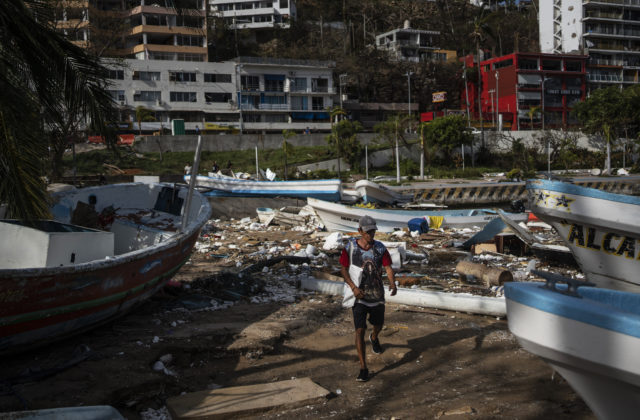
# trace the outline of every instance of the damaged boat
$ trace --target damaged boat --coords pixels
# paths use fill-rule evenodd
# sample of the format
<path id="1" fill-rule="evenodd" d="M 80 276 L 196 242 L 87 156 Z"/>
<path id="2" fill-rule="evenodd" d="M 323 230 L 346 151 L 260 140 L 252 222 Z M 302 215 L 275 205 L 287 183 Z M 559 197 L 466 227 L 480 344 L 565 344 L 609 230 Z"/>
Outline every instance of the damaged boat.
<path id="1" fill-rule="evenodd" d="M 515 283 L 505 283 L 505 292 L 508 324 L 511 331 L 526 350 L 540 357 L 560 373 L 593 411 L 598 419 L 609 420 L 636 419 L 640 408 L 640 365 L 637 360 L 637 355 L 640 350 L 640 294 L 585 286 L 585 282 L 565 278 L 551 273 L 534 271 L 533 273 L 548 280 L 546 284 L 529 282 Z"/>
<path id="2" fill-rule="evenodd" d="M 209 196 L 244 197 L 282 197 L 303 198 L 312 197 L 332 201 L 338 201 L 342 200 L 341 189 L 341 181 L 337 179 L 303 180 L 285 181 L 264 181 L 249 179 L 241 179 L 224 176 L 210 176 L 198 175 L 196 179 L 198 188 L 202 190 L 204 195 Z M 185 183 L 190 184 L 191 175 L 184 175 Z"/>
<path id="3" fill-rule="evenodd" d="M 390 232 L 407 227 L 410 220 L 420 218 L 428 220 L 430 228 L 444 227 L 449 228 L 460 228 L 486 225 L 490 221 L 500 216 L 495 210 L 487 209 L 466 209 L 429 211 L 415 210 L 375 209 L 338 204 L 312 198 L 308 198 L 307 202 L 316 212 L 328 230 L 335 231 L 355 232 L 358 228 L 358 221 L 363 215 L 368 215 L 376 220 L 379 232 Z M 529 218 L 527 213 L 506 213 L 508 217 L 518 222 L 525 221 Z"/>
<path id="4" fill-rule="evenodd" d="M 559 181 L 545 180 L 529 180 L 526 187 L 532 212 L 542 220 L 555 228 L 564 242 L 571 250 L 577 262 L 589 281 L 602 287 L 640 293 L 640 225 L 638 221 L 640 214 L 640 197 L 616 194 Z"/>
<path id="5" fill-rule="evenodd" d="M 129 183 L 70 190 L 52 195 L 51 220 L 41 220 L 30 223 L 17 220 L 0 219 L 0 341 L 0 353 L 16 351 L 21 348 L 52 341 L 89 329 L 123 314 L 158 291 L 189 258 L 200 231 L 210 216 L 211 211 L 207 198 L 196 192 L 189 193 L 189 189 L 166 184 Z"/>

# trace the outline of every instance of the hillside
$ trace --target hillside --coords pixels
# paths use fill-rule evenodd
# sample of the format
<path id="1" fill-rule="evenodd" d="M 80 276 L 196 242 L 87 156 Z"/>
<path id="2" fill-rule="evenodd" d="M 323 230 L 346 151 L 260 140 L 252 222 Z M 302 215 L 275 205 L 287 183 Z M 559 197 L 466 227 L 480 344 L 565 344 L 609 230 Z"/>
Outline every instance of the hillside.
<path id="1" fill-rule="evenodd" d="M 459 108 L 461 64 L 456 63 L 396 63 L 388 61 L 385 54 L 373 48 L 376 35 L 400 27 L 408 20 L 412 28 L 440 31 L 439 47 L 457 51 L 458 57 L 475 51 L 476 38 L 487 56 L 498 56 L 516 51 L 539 51 L 536 1 L 531 6 L 518 8 L 514 0 L 503 2 L 491 9 L 481 9 L 470 4 L 469 0 L 363 0 L 358 2 L 342 0 L 297 0 L 298 18 L 289 29 L 277 29 L 262 31 L 258 35 L 248 30 L 234 31 L 222 28 L 209 35 L 212 42 L 210 57 L 216 60 L 230 59 L 238 55 L 248 55 L 308 59 L 331 60 L 336 62 L 335 76 L 344 73 L 349 74 L 346 90 L 350 97 L 365 102 L 407 102 L 407 71 L 414 72 L 411 82 L 412 101 L 420 104 L 421 112 L 431 109 L 431 92 L 443 90 L 448 92 L 447 108 Z M 257 38 L 259 43 L 251 41 Z"/>

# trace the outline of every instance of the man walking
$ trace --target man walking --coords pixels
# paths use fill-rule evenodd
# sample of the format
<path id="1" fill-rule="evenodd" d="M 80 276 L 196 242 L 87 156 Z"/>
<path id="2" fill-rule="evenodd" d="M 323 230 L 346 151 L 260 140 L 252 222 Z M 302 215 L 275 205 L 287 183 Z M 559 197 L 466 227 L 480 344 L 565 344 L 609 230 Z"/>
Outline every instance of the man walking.
<path id="1" fill-rule="evenodd" d="M 369 373 L 367 369 L 364 337 L 366 329 L 367 316 L 374 329 L 369 336 L 373 352 L 379 354 L 383 352 L 378 336 L 384 323 L 385 302 L 382 278 L 382 270 L 384 266 L 390 285 L 390 295 L 394 296 L 397 292 L 393 271 L 391 267 L 391 257 L 383 243 L 374 240 L 377 227 L 375 220 L 369 216 L 364 215 L 359 221 L 358 231 L 361 238 L 351 238 L 342 252 L 340 259 L 341 273 L 348 287 L 350 287 L 356 299 L 352 309 L 355 329 L 355 342 L 360 364 L 360 371 L 356 381 L 367 381 Z M 350 273 L 350 266 L 357 266 L 357 270 L 351 270 L 352 273 L 359 272 L 359 279 L 352 279 Z"/>

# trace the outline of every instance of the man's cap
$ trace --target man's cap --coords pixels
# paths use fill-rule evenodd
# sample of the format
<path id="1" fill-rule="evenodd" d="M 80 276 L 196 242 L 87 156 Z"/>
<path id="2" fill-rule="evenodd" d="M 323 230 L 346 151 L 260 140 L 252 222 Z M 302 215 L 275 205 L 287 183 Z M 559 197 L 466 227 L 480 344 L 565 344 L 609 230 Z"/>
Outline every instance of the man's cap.
<path id="1" fill-rule="evenodd" d="M 377 230 L 377 225 L 375 220 L 371 217 L 367 215 L 365 215 L 360 218 L 359 223 L 359 228 L 363 230 L 361 231 L 367 232 L 371 230 Z"/>

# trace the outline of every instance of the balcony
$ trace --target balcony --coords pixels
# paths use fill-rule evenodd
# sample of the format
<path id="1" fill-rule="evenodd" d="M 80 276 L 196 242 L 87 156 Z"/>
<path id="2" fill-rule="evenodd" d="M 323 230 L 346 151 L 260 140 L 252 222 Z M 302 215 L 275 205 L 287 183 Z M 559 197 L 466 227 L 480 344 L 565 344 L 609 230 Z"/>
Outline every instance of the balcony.
<path id="1" fill-rule="evenodd" d="M 612 75 L 592 74 L 588 74 L 588 80 L 592 82 L 622 82 L 622 78 L 618 75 Z"/>
<path id="2" fill-rule="evenodd" d="M 606 4 L 610 5 L 629 6 L 636 6 L 640 7 L 640 0 L 583 0 L 583 4 L 587 5 L 588 4 Z"/>

